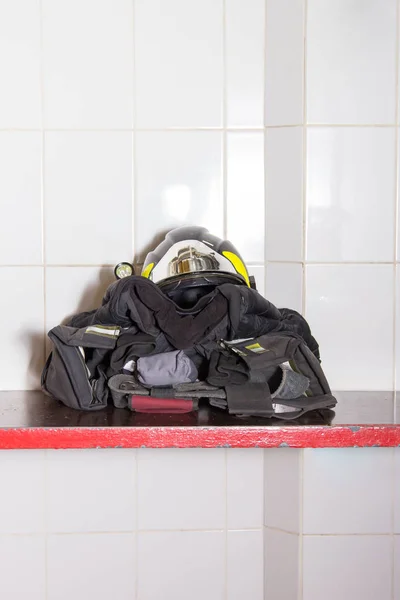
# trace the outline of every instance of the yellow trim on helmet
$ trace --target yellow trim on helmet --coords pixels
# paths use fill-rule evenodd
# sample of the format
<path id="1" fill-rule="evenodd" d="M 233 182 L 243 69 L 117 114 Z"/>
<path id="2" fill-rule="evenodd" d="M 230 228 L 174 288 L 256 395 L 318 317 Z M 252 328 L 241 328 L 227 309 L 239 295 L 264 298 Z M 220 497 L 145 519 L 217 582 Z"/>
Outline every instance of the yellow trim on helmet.
<path id="1" fill-rule="evenodd" d="M 227 251 L 223 251 L 222 253 L 231 263 L 234 267 L 238 274 L 240 274 L 245 280 L 246 284 L 250 287 L 250 282 L 247 270 L 242 260 L 235 254 L 231 252 Z"/>
<path id="2" fill-rule="evenodd" d="M 151 263 L 145 268 L 143 270 L 141 274 L 143 277 L 148 278 L 149 278 L 152 270 L 154 266 L 154 262 L 152 263 Z"/>

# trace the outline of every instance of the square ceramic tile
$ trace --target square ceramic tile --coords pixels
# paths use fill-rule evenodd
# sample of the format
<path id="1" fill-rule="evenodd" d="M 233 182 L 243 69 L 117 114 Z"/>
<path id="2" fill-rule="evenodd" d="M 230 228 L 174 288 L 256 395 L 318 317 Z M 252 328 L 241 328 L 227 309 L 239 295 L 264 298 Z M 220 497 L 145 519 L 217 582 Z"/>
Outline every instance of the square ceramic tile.
<path id="1" fill-rule="evenodd" d="M 131 0 L 43 0 L 43 42 L 45 113 L 45 124 L 47 128 L 83 128 L 87 129 L 100 128 L 131 128 L 133 121 L 133 11 Z"/>
<path id="2" fill-rule="evenodd" d="M 298 600 L 300 597 L 298 593 L 299 570 L 300 566 L 299 561 L 299 536 L 279 531 L 266 528 L 265 533 L 265 599 L 294 600 Z M 308 597 L 304 596 L 304 600 L 310 600 Z M 322 600 L 323 596 L 322 597 L 317 600 Z"/>
<path id="3" fill-rule="evenodd" d="M 394 600 L 400 600 L 400 535 L 394 536 L 395 544 L 395 548 L 394 553 L 395 551 L 394 564 Z"/>
<path id="4" fill-rule="evenodd" d="M 395 460 L 394 488 L 394 504 L 395 508 L 394 519 L 394 532 L 400 535 L 400 448 L 394 448 Z"/>
<path id="5" fill-rule="evenodd" d="M 268 263 L 266 270 L 266 295 L 267 299 L 280 308 L 284 307 L 293 309 L 302 314 L 303 278 L 303 264 L 277 263 Z"/>
<path id="6" fill-rule="evenodd" d="M 395 123 L 396 55 L 396 0 L 370 0 L 367 4 L 362 0 L 355 0 L 350 3 L 346 0 L 309 0 L 307 14 L 307 111 L 308 121 L 314 123 Z"/>
<path id="7" fill-rule="evenodd" d="M 301 450 L 283 448 L 281 449 L 270 449 L 266 451 L 264 458 L 265 470 L 264 487 L 265 506 L 264 513 L 265 525 L 271 527 L 294 533 L 300 532 L 300 500 L 302 475 L 301 468 Z"/>
<path id="8" fill-rule="evenodd" d="M 222 529 L 225 525 L 225 504 L 226 500 L 225 477 L 225 455 L 222 449 L 205 450 L 201 449 L 140 449 L 138 454 L 138 527 L 143 530 L 184 529 Z M 210 510 L 203 510 L 206 505 Z"/>
<path id="9" fill-rule="evenodd" d="M 46 254 L 47 262 L 51 264 L 114 264 L 126 260 L 130 261 L 132 256 L 132 135 L 128 132 L 52 132 L 46 134 L 45 147 L 45 188 Z"/>
<path id="10" fill-rule="evenodd" d="M 257 290 L 262 296 L 265 296 L 265 265 L 256 265 L 246 264 L 249 275 L 254 277 L 255 279 Z"/>
<path id="11" fill-rule="evenodd" d="M 264 200 L 264 134 L 260 133 L 228 133 L 227 138 L 227 236 L 237 248 L 245 261 L 255 261 L 262 262 L 264 257 L 265 220 Z"/>
<path id="12" fill-rule="evenodd" d="M 322 365 L 332 389 L 341 390 L 368 390 L 385 391 L 393 389 L 393 268 L 389 265 L 344 265 L 340 266 L 308 266 L 306 270 L 306 315 L 313 332 L 321 347 Z M 373 369 L 365 367 L 373 363 Z"/>
<path id="13" fill-rule="evenodd" d="M 264 49 L 265 2 L 261 0 L 254 0 L 244 3 L 240 0 L 228 0 L 225 5 L 226 64 L 227 108 L 226 120 L 229 127 L 247 127 L 264 126 Z"/>
<path id="14" fill-rule="evenodd" d="M 0 536 L 5 533 L 22 534 L 44 532 L 45 488 L 44 452 L 40 450 L 2 450 L 0 457 L 0 477 L 1 483 L 0 506 Z"/>
<path id="15" fill-rule="evenodd" d="M 101 306 L 101 302 L 108 286 L 115 281 L 113 269 L 109 267 L 48 267 L 46 271 L 46 331 L 64 321 L 71 316 L 80 312 L 92 310 Z"/>
<path id="16" fill-rule="evenodd" d="M 135 5 L 135 55 L 137 126 L 148 128 L 221 126 L 222 120 L 223 53 L 222 42 L 223 20 L 223 0 L 170 0 L 167 4 L 156 0 L 138 0 Z"/>
<path id="17" fill-rule="evenodd" d="M 246 598 L 253 600 L 264 600 L 263 589 L 264 567 L 263 530 L 256 531 L 228 531 L 227 547 L 227 596 L 228 600 L 242 600 Z"/>
<path id="18" fill-rule="evenodd" d="M 0 535 L 0 562 L 1 566 L 0 589 L 0 597 L 6 600 L 20 600 L 24 598 L 29 598 L 29 600 L 42 600 L 46 597 L 45 578 L 45 543 L 44 536 L 10 535 Z"/>
<path id="19" fill-rule="evenodd" d="M 393 222 L 395 211 L 396 179 L 395 148 L 395 128 L 328 127 L 330 128 L 308 128 L 307 138 L 307 260 L 318 262 L 392 261 L 394 254 L 394 229 Z"/>
<path id="20" fill-rule="evenodd" d="M 42 264 L 42 222 L 41 199 L 41 177 L 42 135 L 38 132 L 0 132 L 0 260 L 2 264 Z"/>
<path id="21" fill-rule="evenodd" d="M 266 28 L 266 88 L 265 92 L 266 118 L 266 125 L 297 125 L 303 123 L 303 94 L 304 60 L 304 0 L 268 0 L 267 5 Z"/>
<path id="22" fill-rule="evenodd" d="M 134 529 L 136 505 L 135 500 L 135 450 L 123 449 L 79 450 L 49 451 L 47 457 L 47 526 L 49 532 L 78 532 L 129 531 Z"/>
<path id="23" fill-rule="evenodd" d="M 308 534 L 384 534 L 392 532 L 392 516 L 393 508 L 392 488 L 393 466 L 393 448 L 341 448 L 337 449 L 304 449 L 303 491 L 303 533 Z"/>
<path id="24" fill-rule="evenodd" d="M 400 263 L 400 212 L 398 212 L 397 217 L 397 228 L 396 235 L 397 233 L 396 246 L 396 261 Z M 400 167 L 400 136 L 398 136 L 397 157 L 398 161 L 397 168 L 398 170 Z M 398 190 L 397 192 L 397 196 L 396 201 L 398 206 L 400 203 L 400 191 Z M 397 133 L 399 133 L 400 129 L 400 128 L 397 128 Z M 399 62 L 399 71 L 400 69 L 400 60 Z"/>
<path id="25" fill-rule="evenodd" d="M 114 597 L 120 600 L 132 600 L 135 596 L 135 539 L 133 534 L 114 534 L 49 535 L 47 545 L 47 600 L 87 600 L 92 597 L 98 600 L 109 600 Z M 117 511 L 119 506 L 114 506 Z"/>
<path id="26" fill-rule="evenodd" d="M 273 128 L 266 131 L 266 230 L 267 260 L 272 261 L 301 261 L 303 256 L 303 128 Z"/>
<path id="27" fill-rule="evenodd" d="M 224 596 L 225 573 L 224 569 L 225 561 L 225 540 L 223 532 L 177 532 L 138 533 L 138 600 L 159 600 L 163 598 L 170 598 L 176 600 L 187 600 L 189 595 L 191 600 L 221 600 Z"/>
<path id="28" fill-rule="evenodd" d="M 42 124 L 41 111 L 41 86 L 40 43 L 41 28 L 40 21 L 40 0 L 15 0 L 11 2 L 1 2 L 0 7 L 0 79 L 1 83 L 0 106 L 0 128 L 19 128 L 23 129 L 40 128 Z"/>
<path id="29" fill-rule="evenodd" d="M 39 388 L 40 376 L 44 363 L 44 312 L 43 271 L 42 267 L 0 267 L 0 290 L 7 290 L 0 297 L 0 311 L 2 315 L 10 317 L 2 319 L 2 334 L 0 344 L 0 363 L 3 367 L 1 371 L 0 389 L 7 390 L 23 390 Z M 18 318 L 12 317 L 18 314 Z"/>
<path id="30" fill-rule="evenodd" d="M 396 289 L 395 308 L 396 312 L 395 341 L 395 391 L 396 389 L 395 398 L 395 418 L 397 419 L 396 423 L 400 423 L 400 266 L 398 263 L 396 266 Z"/>
<path id="31" fill-rule="evenodd" d="M 365 600 L 391 600 L 392 552 L 392 537 L 385 536 L 305 536 L 303 540 L 303 598 L 309 600 L 338 600 L 353 600 L 357 598 Z"/>
<path id="32" fill-rule="evenodd" d="M 223 236 L 222 156 L 222 133 L 199 131 L 197 132 L 142 132 L 137 134 L 136 141 L 137 196 L 135 202 L 135 249 L 140 261 L 149 249 L 153 249 L 165 232 L 172 228 L 190 224 L 207 226 L 213 234 Z"/>
<path id="33" fill-rule="evenodd" d="M 241 529 L 262 527 L 263 523 L 263 488 L 264 484 L 263 461 L 264 461 L 263 450 L 259 449 L 227 449 L 227 523 L 228 529 Z"/>

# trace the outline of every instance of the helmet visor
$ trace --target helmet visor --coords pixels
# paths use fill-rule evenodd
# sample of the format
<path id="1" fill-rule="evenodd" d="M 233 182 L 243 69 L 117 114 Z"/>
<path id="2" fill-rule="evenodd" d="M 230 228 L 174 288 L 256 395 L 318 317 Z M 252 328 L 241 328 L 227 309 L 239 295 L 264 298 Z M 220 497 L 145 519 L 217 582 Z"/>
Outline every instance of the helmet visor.
<path id="1" fill-rule="evenodd" d="M 232 264 L 228 259 L 216 252 L 204 242 L 197 240 L 185 240 L 176 243 L 170 248 L 155 266 L 152 271 L 150 277 L 155 284 L 172 277 L 183 276 L 196 273 L 216 273 L 220 272 L 227 273 L 238 276 L 237 272 Z"/>

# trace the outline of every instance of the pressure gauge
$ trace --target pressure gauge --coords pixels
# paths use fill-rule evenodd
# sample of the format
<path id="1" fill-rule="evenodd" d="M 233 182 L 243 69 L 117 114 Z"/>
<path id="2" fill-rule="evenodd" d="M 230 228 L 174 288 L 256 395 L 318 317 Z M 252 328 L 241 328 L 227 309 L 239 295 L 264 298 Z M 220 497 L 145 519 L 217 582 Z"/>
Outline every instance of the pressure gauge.
<path id="1" fill-rule="evenodd" d="M 117 279 L 121 279 L 133 275 L 134 271 L 133 265 L 127 262 L 121 262 L 115 267 L 114 272 L 115 275 Z"/>

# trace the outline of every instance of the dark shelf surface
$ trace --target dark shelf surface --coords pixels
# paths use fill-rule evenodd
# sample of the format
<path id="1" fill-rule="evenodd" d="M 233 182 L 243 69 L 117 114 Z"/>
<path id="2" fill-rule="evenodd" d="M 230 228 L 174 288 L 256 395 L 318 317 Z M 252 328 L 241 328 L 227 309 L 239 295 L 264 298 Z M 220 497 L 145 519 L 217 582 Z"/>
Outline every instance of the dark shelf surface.
<path id="1" fill-rule="evenodd" d="M 205 402 L 197 412 L 176 415 L 132 413 L 128 410 L 109 407 L 105 410 L 92 413 L 79 412 L 68 408 L 39 392 L 31 391 L 0 392 L 0 448 L 81 448 L 104 447 L 229 447 L 338 447 L 361 446 L 400 446 L 400 410 L 395 410 L 395 394 L 391 392 L 336 392 L 338 404 L 334 411 L 324 410 L 311 412 L 296 421 L 282 421 L 274 419 L 230 417 L 226 412 L 211 408 Z"/>

